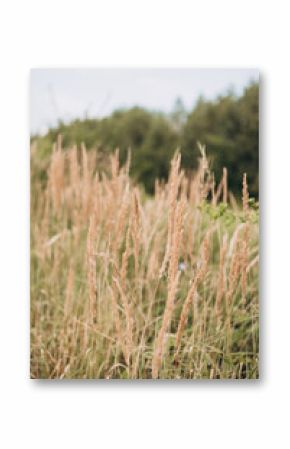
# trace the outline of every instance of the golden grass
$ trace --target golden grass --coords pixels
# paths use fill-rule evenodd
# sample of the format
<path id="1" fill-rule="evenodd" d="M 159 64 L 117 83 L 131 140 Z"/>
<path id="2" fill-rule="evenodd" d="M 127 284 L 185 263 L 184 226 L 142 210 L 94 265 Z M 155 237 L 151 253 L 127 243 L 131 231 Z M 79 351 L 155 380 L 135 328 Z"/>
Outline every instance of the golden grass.
<path id="1" fill-rule="evenodd" d="M 39 180 L 35 151 L 32 155 L 31 214 L 31 378 L 97 378 L 144 379 L 255 378 L 259 377 L 258 364 L 259 313 L 258 308 L 258 217 L 256 208 L 250 208 L 246 174 L 242 184 L 242 208 L 227 189 L 228 174 L 226 168 L 216 189 L 203 146 L 201 152 L 199 167 L 194 176 L 188 177 L 181 169 L 181 158 L 179 152 L 173 157 L 168 184 L 156 179 L 155 197 L 148 197 L 139 185 L 134 185 L 129 176 L 129 158 L 124 167 L 120 167 L 118 150 L 110 158 L 110 169 L 99 173 L 96 154 L 82 146 L 80 150 L 75 147 L 63 150 L 60 137 L 53 150 L 45 179 Z"/>

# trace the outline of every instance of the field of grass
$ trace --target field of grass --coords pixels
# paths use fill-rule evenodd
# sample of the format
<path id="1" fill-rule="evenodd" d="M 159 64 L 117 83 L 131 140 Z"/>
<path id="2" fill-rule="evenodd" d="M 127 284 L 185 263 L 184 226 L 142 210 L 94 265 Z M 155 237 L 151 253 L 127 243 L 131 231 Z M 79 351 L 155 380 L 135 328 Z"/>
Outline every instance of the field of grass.
<path id="1" fill-rule="evenodd" d="M 150 197 L 130 179 L 130 156 L 124 166 L 120 168 L 118 151 L 106 161 L 101 161 L 97 153 L 81 148 L 62 149 L 60 138 L 51 155 L 49 166 L 42 167 L 36 156 L 38 148 L 32 148 L 31 155 L 31 378 L 172 379 L 255 379 L 259 377 L 258 228 L 258 206 L 248 195 L 246 174 L 241 181 L 241 197 L 236 199 L 227 190 L 227 172 L 225 168 L 221 181 L 216 182 L 209 168 L 204 148 L 200 146 L 199 168 L 194 175 L 188 176 L 180 168 L 180 156 L 177 152 L 171 163 L 170 177 L 167 184 L 156 180 L 155 195 Z"/>

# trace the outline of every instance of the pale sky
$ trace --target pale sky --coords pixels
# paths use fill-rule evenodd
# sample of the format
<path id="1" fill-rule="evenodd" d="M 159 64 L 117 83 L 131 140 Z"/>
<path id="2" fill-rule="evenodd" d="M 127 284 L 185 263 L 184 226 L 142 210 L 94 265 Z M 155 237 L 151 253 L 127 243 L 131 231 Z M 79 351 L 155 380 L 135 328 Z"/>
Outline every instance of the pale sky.
<path id="1" fill-rule="evenodd" d="M 132 69 L 110 68 L 52 69 L 32 69 L 30 80 L 30 129 L 32 133 L 45 133 L 49 127 L 56 125 L 58 120 L 62 119 L 66 122 L 76 118 L 91 117 L 101 117 L 109 115 L 116 109 L 140 106 L 152 110 L 170 112 L 177 97 L 181 98 L 187 110 L 192 109 L 198 97 L 202 95 L 207 99 L 212 99 L 232 88 L 237 94 L 241 94 L 245 86 L 252 80 L 258 80 L 259 72 L 255 69 L 208 69 L 178 68 L 150 69 L 144 68 Z"/>

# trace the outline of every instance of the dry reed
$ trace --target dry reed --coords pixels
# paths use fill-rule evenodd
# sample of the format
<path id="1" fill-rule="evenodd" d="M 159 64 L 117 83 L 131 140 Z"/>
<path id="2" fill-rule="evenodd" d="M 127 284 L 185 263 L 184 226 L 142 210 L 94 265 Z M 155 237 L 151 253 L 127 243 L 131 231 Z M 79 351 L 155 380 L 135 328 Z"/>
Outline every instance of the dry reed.
<path id="1" fill-rule="evenodd" d="M 150 197 L 143 192 L 140 186 L 134 185 L 129 175 L 130 153 L 124 167 L 120 166 L 118 150 L 108 158 L 87 150 L 84 145 L 65 150 L 59 137 L 47 168 L 47 182 L 35 183 L 32 189 L 31 286 L 31 377 L 62 378 L 258 378 L 258 225 L 253 219 L 255 214 L 250 208 L 246 174 L 243 178 L 242 209 L 228 188 L 228 174 L 225 168 L 217 185 L 208 163 L 204 146 L 199 146 L 201 155 L 197 170 L 193 173 L 182 172 L 180 152 L 173 156 L 168 182 L 156 179 L 154 196 Z M 226 208 L 219 208 L 221 201 L 228 204 Z M 35 149 L 31 157 L 38 157 Z"/>

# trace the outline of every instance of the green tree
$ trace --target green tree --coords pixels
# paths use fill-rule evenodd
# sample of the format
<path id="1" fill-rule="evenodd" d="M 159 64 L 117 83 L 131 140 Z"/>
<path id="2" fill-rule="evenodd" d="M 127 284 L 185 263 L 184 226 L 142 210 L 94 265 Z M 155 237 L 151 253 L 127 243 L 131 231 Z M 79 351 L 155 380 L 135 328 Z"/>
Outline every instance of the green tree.
<path id="1" fill-rule="evenodd" d="M 148 193 L 152 193 L 154 189 L 154 181 L 156 177 L 166 179 L 169 171 L 169 162 L 175 150 L 180 147 L 182 155 L 182 164 L 185 169 L 191 170 L 196 167 L 199 154 L 196 143 L 199 141 L 207 146 L 207 151 L 217 178 L 221 176 L 223 167 L 228 167 L 229 188 L 239 196 L 241 191 L 242 176 L 245 171 L 248 175 L 248 180 L 251 195 L 258 196 L 259 134 L 259 87 L 257 83 L 251 83 L 240 97 L 229 91 L 226 95 L 221 96 L 212 102 L 200 97 L 192 111 L 187 114 L 182 101 L 177 99 L 171 114 L 167 115 L 150 111 L 137 107 L 127 110 L 117 110 L 111 116 L 101 119 L 93 119 L 75 120 L 68 124 L 60 122 L 56 128 L 50 129 L 45 136 L 35 136 L 31 139 L 37 142 L 37 155 L 41 162 L 40 166 L 44 168 L 54 142 L 60 133 L 63 138 L 63 143 L 65 147 L 75 144 L 80 145 L 83 141 L 89 149 L 97 147 L 100 153 L 112 152 L 118 147 L 120 151 L 121 164 L 125 161 L 129 147 L 132 155 L 132 169 L 131 174 L 136 181 L 143 183 Z"/>

